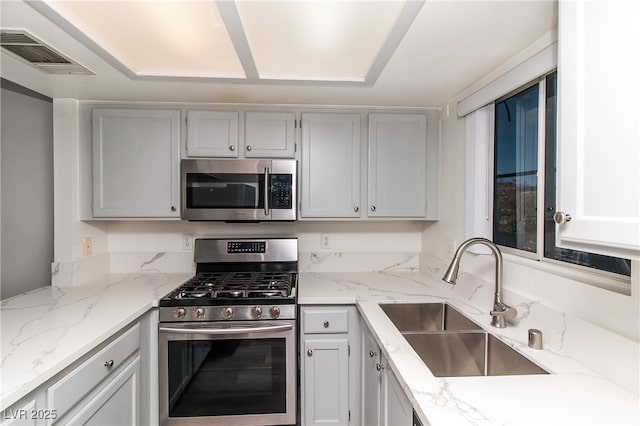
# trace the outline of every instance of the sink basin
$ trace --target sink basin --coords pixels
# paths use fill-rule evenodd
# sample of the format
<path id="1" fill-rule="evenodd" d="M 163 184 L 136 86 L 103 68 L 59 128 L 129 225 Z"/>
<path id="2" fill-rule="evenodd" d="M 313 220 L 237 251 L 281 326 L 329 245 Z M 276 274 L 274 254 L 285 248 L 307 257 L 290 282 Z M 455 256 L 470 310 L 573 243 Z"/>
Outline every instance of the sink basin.
<path id="1" fill-rule="evenodd" d="M 488 376 L 542 374 L 549 373 L 501 341 L 486 332 L 437 332 L 435 333 L 402 333 L 406 339 L 436 377 Z"/>
<path id="2" fill-rule="evenodd" d="M 380 304 L 381 308 L 400 332 L 423 331 L 471 330 L 481 330 L 483 329 L 461 313 L 446 303 L 399 303 L 395 304 Z"/>

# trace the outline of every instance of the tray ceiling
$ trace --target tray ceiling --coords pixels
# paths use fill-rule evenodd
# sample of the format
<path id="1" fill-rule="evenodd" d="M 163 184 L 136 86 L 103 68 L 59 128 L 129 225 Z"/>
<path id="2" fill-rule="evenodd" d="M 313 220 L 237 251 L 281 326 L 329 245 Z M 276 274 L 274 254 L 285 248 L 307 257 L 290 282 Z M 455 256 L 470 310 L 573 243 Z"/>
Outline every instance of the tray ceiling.
<path id="1" fill-rule="evenodd" d="M 256 82 L 263 80 L 321 82 L 374 83 L 422 6 L 424 0 L 342 1 L 184 1 L 176 0 L 154 1 L 85 1 L 47 0 L 39 9 L 47 15 L 64 20 L 67 26 L 75 28 L 91 40 L 98 53 L 135 77 L 196 78 Z"/>
<path id="2" fill-rule="evenodd" d="M 557 0 L 498 0 L 357 1 L 291 0 L 271 1 L 151 0 L 105 1 L 95 0 L 0 0 L 1 30 L 25 31 L 66 58 L 91 71 L 86 74 L 51 74 L 26 63 L 4 49 L 0 50 L 0 70 L 3 78 L 50 97 L 113 101 L 402 106 L 438 107 L 490 77 L 498 67 L 530 54 L 554 41 L 557 27 Z M 339 18 L 336 12 L 322 8 L 325 3 L 348 11 L 347 17 Z M 89 15 L 83 22 L 63 7 L 73 8 L 78 15 Z M 112 35 L 102 34 L 102 20 L 110 23 L 105 30 Z M 378 19 L 380 15 L 388 15 L 385 23 Z"/>

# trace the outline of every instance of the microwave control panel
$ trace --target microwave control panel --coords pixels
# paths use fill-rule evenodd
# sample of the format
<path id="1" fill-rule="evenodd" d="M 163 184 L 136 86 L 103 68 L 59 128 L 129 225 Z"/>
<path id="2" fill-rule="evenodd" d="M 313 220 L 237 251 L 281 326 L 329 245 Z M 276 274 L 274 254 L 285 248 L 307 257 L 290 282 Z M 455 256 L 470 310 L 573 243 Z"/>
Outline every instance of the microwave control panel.
<path id="1" fill-rule="evenodd" d="M 292 208 L 292 176 L 289 174 L 283 174 L 281 175 L 271 175 L 271 200 L 270 207 L 274 209 L 288 209 Z"/>

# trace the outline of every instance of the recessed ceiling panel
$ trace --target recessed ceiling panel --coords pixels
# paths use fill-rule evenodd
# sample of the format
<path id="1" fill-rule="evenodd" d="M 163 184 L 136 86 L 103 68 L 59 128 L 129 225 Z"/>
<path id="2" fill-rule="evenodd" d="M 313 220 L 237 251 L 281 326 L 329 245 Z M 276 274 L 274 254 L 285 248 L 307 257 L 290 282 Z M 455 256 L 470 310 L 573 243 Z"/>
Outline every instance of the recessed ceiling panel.
<path id="1" fill-rule="evenodd" d="M 50 4 L 66 19 L 134 73 L 143 76 L 207 77 L 222 78 L 245 78 L 245 73 L 214 1 L 152 1 L 138 0 L 124 1 L 68 0 L 48 0 Z"/>
<path id="2" fill-rule="evenodd" d="M 364 81 L 371 67 L 385 43 L 404 6 L 406 1 L 330 1 L 309 0 L 305 1 L 281 1 L 277 2 L 239 1 L 237 7 L 258 72 L 261 79 L 350 81 Z"/>

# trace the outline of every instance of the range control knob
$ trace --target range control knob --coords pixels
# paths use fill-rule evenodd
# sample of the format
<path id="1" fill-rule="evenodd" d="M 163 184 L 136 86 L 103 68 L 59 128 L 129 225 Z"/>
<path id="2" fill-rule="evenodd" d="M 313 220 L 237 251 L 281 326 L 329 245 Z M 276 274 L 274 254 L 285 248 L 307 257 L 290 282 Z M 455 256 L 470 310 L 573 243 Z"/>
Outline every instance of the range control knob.
<path id="1" fill-rule="evenodd" d="M 279 317 L 280 315 L 280 308 L 276 306 L 272 306 L 269 310 L 270 316 L 275 319 Z"/>
<path id="2" fill-rule="evenodd" d="M 251 310 L 251 315 L 253 318 L 258 319 L 262 317 L 262 308 L 260 307 L 253 307 Z"/>
<path id="3" fill-rule="evenodd" d="M 203 319 L 204 317 L 205 311 L 204 309 L 200 307 L 201 308 L 196 308 L 194 309 L 194 313 L 197 319 Z"/>
<path id="4" fill-rule="evenodd" d="M 174 317 L 178 319 L 182 319 L 185 318 L 186 314 L 186 309 L 184 308 L 177 308 L 173 310 L 174 316 Z"/>
<path id="5" fill-rule="evenodd" d="M 221 314 L 222 317 L 227 320 L 231 319 L 233 316 L 233 312 L 232 308 L 228 307 L 226 307 L 222 309 Z"/>

